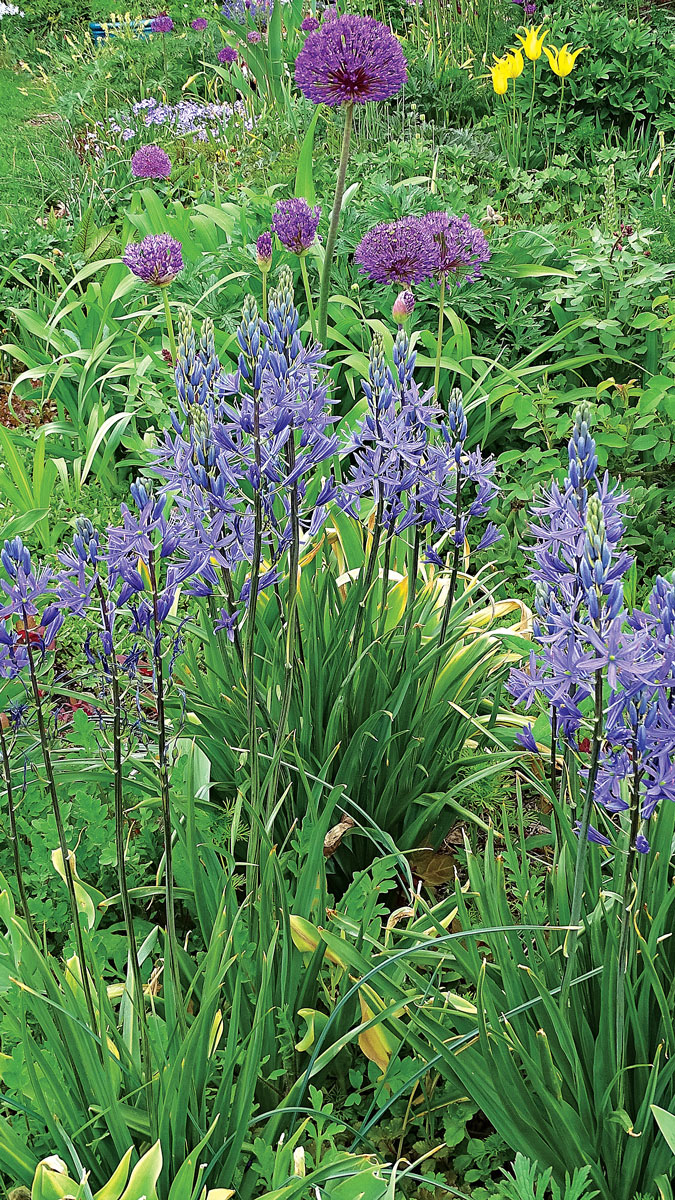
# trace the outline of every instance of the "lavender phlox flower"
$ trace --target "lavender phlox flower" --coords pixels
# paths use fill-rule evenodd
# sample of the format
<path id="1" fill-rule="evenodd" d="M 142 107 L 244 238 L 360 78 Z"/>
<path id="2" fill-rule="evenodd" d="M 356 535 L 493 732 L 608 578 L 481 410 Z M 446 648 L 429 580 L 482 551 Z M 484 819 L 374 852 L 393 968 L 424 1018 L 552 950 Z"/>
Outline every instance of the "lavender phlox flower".
<path id="1" fill-rule="evenodd" d="M 362 272 L 368 275 L 371 280 L 382 283 L 397 283 L 409 287 L 433 276 L 437 266 L 437 250 L 433 235 L 420 217 L 408 216 L 395 222 L 378 224 L 365 234 L 355 251 L 354 259 Z"/>
<path id="2" fill-rule="evenodd" d="M 182 250 L 181 243 L 165 234 L 149 235 L 140 242 L 127 245 L 123 258 L 124 262 L 135 275 L 144 282 L 154 286 L 163 287 L 169 285 L 183 269 Z"/>
<path id="3" fill-rule="evenodd" d="M 303 255 L 315 242 L 322 208 L 318 205 L 312 208 L 302 197 L 278 201 L 275 206 L 272 219 L 272 228 L 285 248 L 299 255 Z"/>
<path id="4" fill-rule="evenodd" d="M 406 61 L 399 42 L 387 26 L 369 17 L 345 14 L 330 21 L 325 20 L 319 28 L 309 33 L 295 64 L 295 80 L 301 91 L 314 103 L 332 106 L 385 100 L 396 94 L 407 80 Z"/>

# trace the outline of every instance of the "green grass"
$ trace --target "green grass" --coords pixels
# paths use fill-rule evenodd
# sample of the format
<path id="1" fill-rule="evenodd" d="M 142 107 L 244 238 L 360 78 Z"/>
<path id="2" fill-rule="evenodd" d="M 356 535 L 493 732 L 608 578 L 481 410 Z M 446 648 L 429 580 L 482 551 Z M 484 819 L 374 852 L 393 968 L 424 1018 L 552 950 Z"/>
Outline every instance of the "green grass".
<path id="1" fill-rule="evenodd" d="M 3 66 L 0 70 L 0 225 L 22 226 L 41 215 L 47 202 L 59 199 L 59 184 L 63 177 L 63 163 L 66 156 L 61 121 L 47 121 L 30 124 L 42 114 L 53 113 L 53 104 L 45 88 L 27 74 L 21 74 Z"/>

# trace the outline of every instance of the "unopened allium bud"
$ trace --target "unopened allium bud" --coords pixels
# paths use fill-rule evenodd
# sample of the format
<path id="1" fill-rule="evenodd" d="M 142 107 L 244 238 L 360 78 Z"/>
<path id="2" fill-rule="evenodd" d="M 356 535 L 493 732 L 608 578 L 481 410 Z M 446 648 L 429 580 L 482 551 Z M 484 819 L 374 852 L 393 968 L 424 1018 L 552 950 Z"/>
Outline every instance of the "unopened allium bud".
<path id="1" fill-rule="evenodd" d="M 259 268 L 263 273 L 267 273 L 271 267 L 272 259 L 272 241 L 270 231 L 265 231 L 258 236 L 256 244 L 257 256 L 257 261 Z"/>
<path id="2" fill-rule="evenodd" d="M 398 294 L 393 304 L 392 313 L 394 320 L 399 324 L 403 324 L 412 313 L 415 305 L 415 298 L 413 293 L 407 289 Z"/>

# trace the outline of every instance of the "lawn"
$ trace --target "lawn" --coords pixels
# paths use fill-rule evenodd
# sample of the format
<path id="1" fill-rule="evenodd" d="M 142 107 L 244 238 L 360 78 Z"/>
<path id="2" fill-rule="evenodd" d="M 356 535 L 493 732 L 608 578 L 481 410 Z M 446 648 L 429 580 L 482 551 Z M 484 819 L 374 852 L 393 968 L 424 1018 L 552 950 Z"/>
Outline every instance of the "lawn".
<path id="1" fill-rule="evenodd" d="M 191 0 L 163 11 L 111 15 L 88 0 L 38 0 L 27 10 L 0 3 L 0 1179 L 11 1200 L 211 1200 L 673 1200 L 675 1185 L 675 653 L 675 411 L 674 12 L 669 4 L 414 0 Z"/>

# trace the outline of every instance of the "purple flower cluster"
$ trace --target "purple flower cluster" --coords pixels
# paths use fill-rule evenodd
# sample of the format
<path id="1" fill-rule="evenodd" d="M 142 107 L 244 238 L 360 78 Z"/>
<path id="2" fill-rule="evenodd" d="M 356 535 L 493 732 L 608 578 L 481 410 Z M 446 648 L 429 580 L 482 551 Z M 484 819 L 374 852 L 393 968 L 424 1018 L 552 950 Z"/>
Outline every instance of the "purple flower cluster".
<path id="1" fill-rule="evenodd" d="M 207 327 L 198 343 L 188 315 L 181 320 L 176 380 L 180 409 L 159 453 L 157 468 L 190 530 L 183 535 L 179 551 L 189 563 L 199 563 L 190 588 L 197 595 L 217 594 L 227 580 L 228 601 L 220 627 L 233 637 L 236 626 L 235 614 L 249 603 L 253 569 L 259 570 L 259 590 L 279 579 L 279 565 L 299 526 L 303 541 L 314 536 L 322 526 L 336 490 L 331 482 L 310 490 L 308 484 L 318 465 L 336 453 L 339 441 L 331 431 L 332 419 L 322 348 L 304 348 L 299 336 L 299 317 L 293 301 L 292 276 L 287 269 L 280 272 L 280 284 L 270 291 L 268 322 L 261 321 L 253 300 L 247 300 L 237 335 L 240 353 L 237 373 L 224 375 L 216 355 L 212 331 Z M 261 562 L 254 564 L 254 512 L 257 495 L 264 519 Z M 239 580 L 235 594 L 233 578 L 240 567 Z"/>
<path id="2" fill-rule="evenodd" d="M 407 79 L 406 61 L 399 43 L 388 27 L 370 17 L 347 15 L 323 23 L 320 27 L 309 34 L 296 60 L 295 77 L 298 87 L 314 103 L 336 107 L 342 104 L 363 103 L 370 101 L 383 101 L 397 94 Z"/>
<path id="3" fill-rule="evenodd" d="M 191 23 L 192 29 L 199 32 L 203 32 L 207 29 L 208 25 L 208 20 L 205 18 L 195 18 Z"/>
<path id="4" fill-rule="evenodd" d="M 256 30 L 252 30 L 247 33 L 247 41 L 252 44 L 260 43 L 262 39 L 262 35 L 260 31 Z"/>
<path id="5" fill-rule="evenodd" d="M 172 166 L 171 159 L 161 147 L 153 144 L 141 146 L 133 155 L 131 161 L 132 174 L 137 178 L 162 179 L 170 177 Z"/>
<path id="6" fill-rule="evenodd" d="M 181 243 L 166 234 L 149 235 L 139 243 L 131 243 L 126 248 L 123 261 L 136 276 L 144 282 L 153 286 L 162 287 L 169 285 L 183 269 L 182 250 Z"/>
<path id="7" fill-rule="evenodd" d="M 313 32 L 320 28 L 320 22 L 315 16 L 309 15 L 303 19 L 300 26 L 301 30 L 308 33 Z"/>
<path id="8" fill-rule="evenodd" d="M 302 256 L 314 244 L 321 214 L 321 206 L 311 207 L 303 198 L 290 198 L 290 199 L 278 201 L 275 206 L 272 219 L 272 229 L 277 235 L 282 245 L 288 250 Z"/>
<path id="9" fill-rule="evenodd" d="M 171 32 L 174 28 L 174 24 L 171 18 L 166 14 L 159 14 L 151 20 L 151 33 L 164 34 Z"/>
<path id="10" fill-rule="evenodd" d="M 230 66 L 238 60 L 238 52 L 232 46 L 224 46 L 217 52 L 217 58 L 219 63 Z"/>
<path id="11" fill-rule="evenodd" d="M 550 712 L 554 737 L 574 750 L 590 719 L 589 708 L 603 695 L 602 736 L 597 773 L 593 783 L 593 801 L 612 818 L 630 810 L 634 820 L 644 822 L 639 834 L 634 827 L 631 836 L 633 848 L 644 851 L 649 847 L 643 829 L 661 798 L 675 798 L 675 647 L 672 618 L 675 611 L 675 585 L 672 580 L 657 579 L 646 612 L 625 610 L 623 580 L 632 560 L 620 546 L 624 528 L 620 510 L 629 497 L 598 477 L 595 442 L 589 431 L 590 412 L 585 407 L 577 412 L 568 451 L 569 471 L 562 489 L 554 482 L 533 511 L 531 556 L 536 587 L 534 634 L 539 649 L 531 652 L 528 670 L 512 671 L 509 685 L 512 695 L 529 710 L 536 702 Z"/>
<path id="12" fill-rule="evenodd" d="M 394 372 L 387 365 L 381 335 L 375 335 L 370 353 L 368 380 L 362 384 L 368 407 L 366 414 L 344 449 L 352 461 L 351 474 L 339 491 L 338 504 L 352 516 L 357 515 L 357 503 L 366 496 L 375 499 L 377 520 L 391 533 L 400 533 L 413 526 L 439 544 L 427 546 L 427 561 L 442 568 L 446 565 L 439 550 L 464 545 L 471 526 L 486 517 L 498 490 L 493 480 L 495 460 L 483 459 L 480 449 L 469 451 L 465 446 L 468 430 L 460 392 L 451 394 L 447 422 L 441 419 L 441 409 L 434 401 L 433 387 L 421 395 L 413 378 L 415 361 L 407 333 L 400 327 L 393 350 Z M 477 550 L 485 549 L 500 536 L 495 526 L 489 526 L 478 541 Z"/>
<path id="13" fill-rule="evenodd" d="M 261 27 L 265 27 L 274 7 L 274 0 L 224 0 L 221 10 L 223 17 L 232 24 L 245 25 L 249 20 Z"/>
<path id="14" fill-rule="evenodd" d="M 490 259 L 489 245 L 482 231 L 471 225 L 468 215 L 458 218 L 440 210 L 421 217 L 409 216 L 392 223 L 383 223 L 372 228 L 363 238 L 356 249 L 354 257 L 362 272 L 368 275 L 373 281 L 383 283 L 418 284 L 427 279 L 451 276 L 459 287 L 463 281 L 480 278 L 483 263 Z"/>

